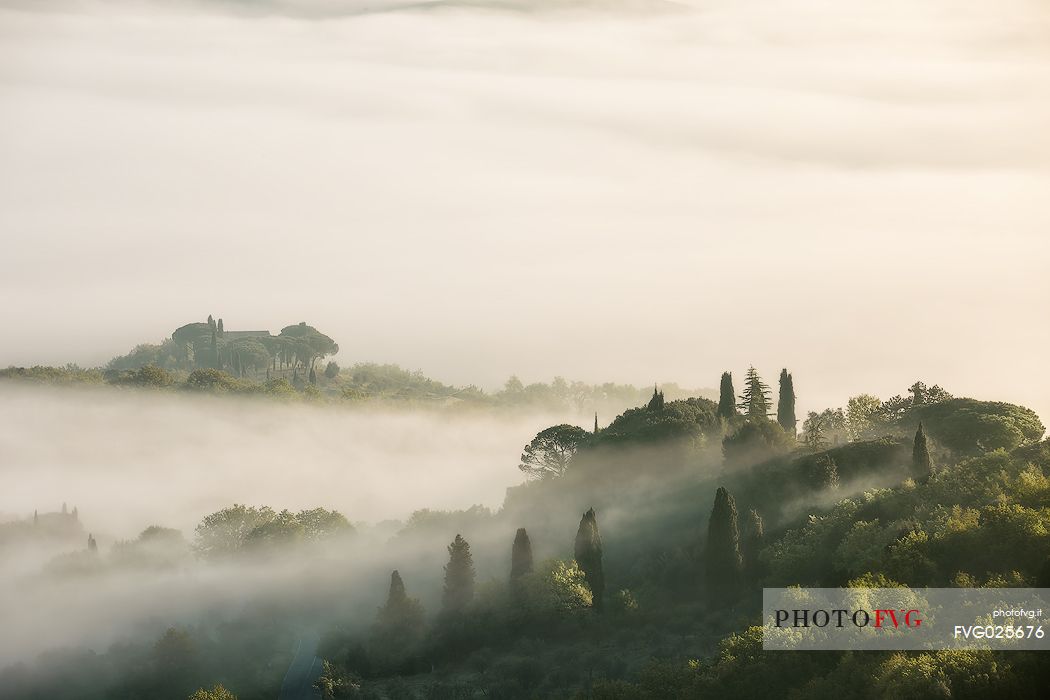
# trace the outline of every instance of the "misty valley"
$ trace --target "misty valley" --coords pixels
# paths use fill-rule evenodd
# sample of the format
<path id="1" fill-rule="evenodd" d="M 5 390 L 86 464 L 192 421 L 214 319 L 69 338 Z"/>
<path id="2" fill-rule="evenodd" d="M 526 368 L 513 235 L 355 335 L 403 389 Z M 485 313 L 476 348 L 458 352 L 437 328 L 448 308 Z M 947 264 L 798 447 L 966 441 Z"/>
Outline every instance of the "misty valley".
<path id="1" fill-rule="evenodd" d="M 1037 0 L 0 0 L 0 700 L 1041 700 L 1050 696 L 1050 323 L 1050 1 Z"/>
<path id="2" fill-rule="evenodd" d="M 758 697 L 776 677 L 782 697 L 842 696 L 845 678 L 854 697 L 982 697 L 1007 686 L 1015 697 L 1040 697 L 1049 675 L 1037 652 L 766 652 L 761 647 L 761 588 L 790 586 L 1050 586 L 1050 443 L 1035 412 L 1013 404 L 954 396 L 939 386 L 916 382 L 896 397 L 855 394 L 842 406 L 796 416 L 794 375 L 785 369 L 771 388 L 757 370 L 722 374 L 717 390 L 572 383 L 525 384 L 512 377 L 499 392 L 449 386 L 391 365 L 357 364 L 345 369 L 325 358 L 339 347 L 311 325 L 292 325 L 275 335 L 240 336 L 212 318 L 156 346 L 143 346 L 97 370 L 40 366 L 0 371 L 4 492 L 0 544 L 3 568 L 0 690 L 4 698 L 585 698 Z"/>

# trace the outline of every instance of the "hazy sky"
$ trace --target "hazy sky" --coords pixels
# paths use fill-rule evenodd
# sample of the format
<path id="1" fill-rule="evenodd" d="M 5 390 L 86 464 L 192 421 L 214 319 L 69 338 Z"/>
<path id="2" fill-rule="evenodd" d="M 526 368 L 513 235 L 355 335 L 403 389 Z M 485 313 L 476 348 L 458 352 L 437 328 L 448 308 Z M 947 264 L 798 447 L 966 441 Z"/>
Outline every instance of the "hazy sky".
<path id="1" fill-rule="evenodd" d="M 342 364 L 365 360 L 397 362 L 449 382 L 496 386 L 509 375 L 716 386 L 720 371 L 755 364 L 772 381 L 782 365 L 793 369 L 802 410 L 836 404 L 861 391 L 892 395 L 920 377 L 959 393 L 1023 402 L 1050 418 L 1047 306 L 1050 301 L 1050 8 L 1042 1 L 713 0 L 674 12 L 554 11 L 568 2 L 529 2 L 532 12 L 459 8 L 400 10 L 377 2 L 0 2 L 0 364 L 98 363 L 213 312 L 231 329 L 272 328 L 306 319 L 338 340 Z"/>

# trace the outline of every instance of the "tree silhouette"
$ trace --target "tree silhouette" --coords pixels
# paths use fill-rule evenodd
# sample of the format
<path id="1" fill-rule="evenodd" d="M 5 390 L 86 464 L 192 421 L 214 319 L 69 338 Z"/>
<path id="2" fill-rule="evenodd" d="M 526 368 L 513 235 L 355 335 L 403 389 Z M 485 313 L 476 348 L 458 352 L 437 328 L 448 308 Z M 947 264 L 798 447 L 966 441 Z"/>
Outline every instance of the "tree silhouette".
<path id="1" fill-rule="evenodd" d="M 740 397 L 741 401 L 738 405 L 749 418 L 768 418 L 770 402 L 770 389 L 761 379 L 755 368 L 750 366 L 746 376 L 744 392 Z"/>
<path id="2" fill-rule="evenodd" d="M 541 478 L 557 476 L 564 474 L 577 450 L 589 437 L 585 430 L 577 426 L 562 424 L 545 429 L 536 435 L 530 443 L 523 448 L 519 469 L 534 478 Z"/>
<path id="3" fill-rule="evenodd" d="M 659 391 L 657 387 L 654 384 L 654 390 L 653 395 L 647 406 L 648 410 L 657 411 L 663 409 L 665 401 L 663 392 Z"/>
<path id="4" fill-rule="evenodd" d="M 802 440 L 806 447 L 814 452 L 818 452 L 822 450 L 827 446 L 828 442 L 825 431 L 826 417 L 822 414 L 810 411 L 803 427 L 803 436 Z"/>
<path id="5" fill-rule="evenodd" d="M 717 411 L 717 415 L 725 419 L 729 419 L 737 414 L 736 399 L 731 372 L 723 372 L 721 377 L 719 402 Z"/>
<path id="6" fill-rule="evenodd" d="M 740 553 L 737 510 L 735 500 L 724 487 L 718 487 L 709 521 L 706 555 L 706 574 L 709 590 L 713 599 L 724 600 L 731 597 L 739 583 L 742 562 Z"/>
<path id="7" fill-rule="evenodd" d="M 422 638 L 424 631 L 424 609 L 418 600 L 408 597 L 404 583 L 398 571 L 392 571 L 388 595 L 385 605 L 379 608 L 375 624 L 371 630 L 370 650 L 381 667 L 395 668 L 414 653 L 416 646 Z"/>
<path id="8" fill-rule="evenodd" d="M 379 610 L 377 617 L 377 623 L 391 632 L 401 631 L 407 633 L 418 629 L 422 627 L 424 617 L 422 607 L 418 601 L 408 597 L 405 586 L 398 570 L 392 571 L 387 601 Z"/>
<path id="9" fill-rule="evenodd" d="M 530 539 L 524 527 L 517 530 L 512 549 L 510 579 L 512 583 L 533 570 L 533 556 Z"/>
<path id="10" fill-rule="evenodd" d="M 447 549 L 450 557 L 449 562 L 445 567 L 445 573 L 443 597 L 443 612 L 448 613 L 459 613 L 470 603 L 474 596 L 475 578 L 475 571 L 469 545 L 458 533 Z"/>
<path id="11" fill-rule="evenodd" d="M 793 387 L 793 378 L 786 368 L 781 371 L 779 383 L 779 398 L 778 405 L 777 420 L 782 427 L 793 437 L 796 433 L 797 421 L 795 411 L 795 395 Z"/>
<path id="12" fill-rule="evenodd" d="M 922 423 L 920 421 L 914 438 L 912 458 L 912 468 L 915 475 L 920 477 L 928 475 L 932 472 L 933 464 L 927 441 L 927 437 Z"/>
<path id="13" fill-rule="evenodd" d="M 585 513 L 581 519 L 574 545 L 575 560 L 583 571 L 592 595 L 592 606 L 598 612 L 602 611 L 605 583 L 602 563 L 603 549 L 601 536 L 597 525 L 595 512 L 592 507 Z"/>

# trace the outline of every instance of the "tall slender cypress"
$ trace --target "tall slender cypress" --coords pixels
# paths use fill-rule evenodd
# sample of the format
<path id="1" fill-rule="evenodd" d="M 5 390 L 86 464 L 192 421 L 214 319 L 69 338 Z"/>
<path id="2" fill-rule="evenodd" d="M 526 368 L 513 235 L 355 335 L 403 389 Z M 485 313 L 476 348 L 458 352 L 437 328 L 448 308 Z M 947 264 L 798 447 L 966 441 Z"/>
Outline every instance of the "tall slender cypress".
<path id="1" fill-rule="evenodd" d="M 385 653 L 389 653 L 393 650 L 403 650 L 417 640 L 422 633 L 425 614 L 421 604 L 417 599 L 409 598 L 403 581 L 398 571 L 394 570 L 391 574 L 390 587 L 385 605 L 379 608 L 375 627 L 373 631 L 374 639 Z"/>
<path id="2" fill-rule="evenodd" d="M 575 560 L 583 571 L 587 582 L 592 594 L 592 607 L 599 612 L 603 609 L 603 602 L 605 583 L 602 563 L 603 549 L 602 541 L 596 520 L 595 512 L 592 507 L 585 513 L 581 519 L 574 545 Z"/>
<path id="3" fill-rule="evenodd" d="M 720 387 L 720 397 L 717 412 L 718 416 L 727 419 L 737 414 L 736 405 L 736 398 L 731 373 L 727 371 L 722 373 Z"/>
<path id="4" fill-rule="evenodd" d="M 913 448 L 912 463 L 913 473 L 920 477 L 928 475 L 932 472 L 933 468 L 932 458 L 929 450 L 926 433 L 920 421 L 914 439 Z"/>
<path id="5" fill-rule="evenodd" d="M 737 509 L 734 499 L 724 487 L 719 487 L 716 492 L 709 522 L 706 555 L 706 576 L 711 596 L 716 600 L 730 598 L 739 584 L 741 567 Z"/>
<path id="6" fill-rule="evenodd" d="M 781 371 L 779 382 L 779 396 L 777 418 L 778 423 L 791 435 L 796 435 L 797 427 L 797 422 L 795 410 L 795 395 L 793 387 L 793 378 L 786 368 Z"/>
<path id="7" fill-rule="evenodd" d="M 510 579 L 512 584 L 526 574 L 532 571 L 533 567 L 533 556 L 530 539 L 524 527 L 517 530 L 512 549 Z"/>
<path id="8" fill-rule="evenodd" d="M 475 583 L 475 571 L 469 545 L 458 533 L 452 543 L 448 546 L 449 562 L 445 567 L 445 573 L 443 597 L 443 610 L 447 613 L 455 613 L 460 612 L 473 600 Z"/>

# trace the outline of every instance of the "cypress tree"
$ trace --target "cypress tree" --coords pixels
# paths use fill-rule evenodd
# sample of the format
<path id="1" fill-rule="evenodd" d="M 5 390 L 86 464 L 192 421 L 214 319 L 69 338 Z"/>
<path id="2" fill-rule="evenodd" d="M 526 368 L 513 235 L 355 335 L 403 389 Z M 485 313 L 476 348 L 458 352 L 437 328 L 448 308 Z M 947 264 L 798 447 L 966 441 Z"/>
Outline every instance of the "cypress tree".
<path id="1" fill-rule="evenodd" d="M 575 560 L 583 571 L 592 595 L 592 606 L 598 613 L 602 611 L 605 582 L 602 563 L 603 547 L 594 509 L 590 508 L 581 519 L 574 545 Z"/>
<path id="2" fill-rule="evenodd" d="M 593 429 L 594 434 L 597 434 L 599 430 L 597 413 L 595 411 L 594 418 L 594 431 Z"/>
<path id="3" fill-rule="evenodd" d="M 97 543 L 92 534 L 89 533 L 87 547 L 90 552 L 97 552 Z"/>
<path id="4" fill-rule="evenodd" d="M 34 526 L 38 525 L 38 511 L 34 510 L 33 522 Z"/>
<path id="5" fill-rule="evenodd" d="M 922 423 L 920 421 L 915 435 L 913 447 L 912 463 L 913 473 L 917 476 L 925 476 L 930 474 L 934 468 L 927 441 L 927 437 Z"/>
<path id="6" fill-rule="evenodd" d="M 736 405 L 736 398 L 731 373 L 727 371 L 722 373 L 720 387 L 720 397 L 717 411 L 717 415 L 724 419 L 728 419 L 737 414 Z"/>
<path id="7" fill-rule="evenodd" d="M 718 487 L 709 521 L 706 555 L 706 575 L 710 592 L 714 600 L 728 599 L 739 584 L 741 565 L 738 525 L 738 517 L 735 500 L 724 487 Z"/>
<path id="8" fill-rule="evenodd" d="M 397 569 L 391 573 L 391 578 L 387 601 L 385 605 L 379 609 L 377 620 L 379 624 L 389 628 L 405 628 L 422 626 L 423 614 L 422 608 L 418 601 L 408 597 L 405 586 Z"/>
<path id="9" fill-rule="evenodd" d="M 654 393 L 647 406 L 648 410 L 661 410 L 664 406 L 664 395 L 654 384 Z"/>
<path id="10" fill-rule="evenodd" d="M 759 558 L 759 554 L 764 544 L 764 523 L 757 510 L 751 509 L 748 514 L 742 553 L 744 577 L 751 583 L 758 582 L 763 572 Z"/>
<path id="11" fill-rule="evenodd" d="M 781 373 L 779 383 L 779 396 L 777 418 L 780 425 L 792 436 L 796 435 L 797 425 L 797 421 L 795 411 L 795 395 L 793 387 L 793 376 L 784 368 Z"/>
<path id="12" fill-rule="evenodd" d="M 217 322 L 217 332 L 220 337 L 224 335 L 224 329 L 223 320 L 221 317 Z"/>
<path id="13" fill-rule="evenodd" d="M 533 570 L 533 556 L 530 539 L 524 527 L 517 530 L 512 549 L 510 579 L 512 584 L 526 574 Z"/>
<path id="14" fill-rule="evenodd" d="M 445 573 L 443 597 L 443 612 L 448 613 L 459 613 L 473 600 L 475 583 L 475 571 L 469 545 L 458 533 L 447 549 L 450 557 L 449 562 L 445 567 Z"/>
<path id="15" fill-rule="evenodd" d="M 314 368 L 311 366 L 308 377 L 309 383 L 313 385 L 317 385 L 317 376 Z"/>
<path id="16" fill-rule="evenodd" d="M 388 657 L 403 654 L 418 640 L 423 631 L 424 611 L 418 600 L 408 597 L 403 581 L 398 571 L 394 570 L 391 575 L 388 597 L 385 605 L 379 608 L 375 627 L 373 631 L 373 642 L 381 656 Z"/>
<path id="17" fill-rule="evenodd" d="M 745 388 L 739 406 L 749 418 L 768 419 L 770 400 L 770 391 L 768 386 L 762 381 L 755 368 L 750 366 L 745 379 Z"/>

